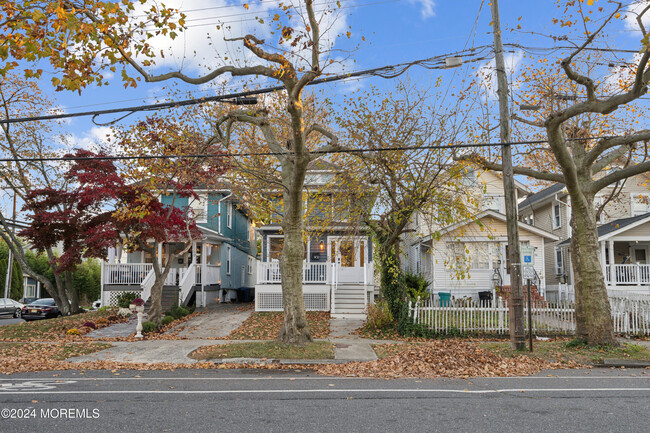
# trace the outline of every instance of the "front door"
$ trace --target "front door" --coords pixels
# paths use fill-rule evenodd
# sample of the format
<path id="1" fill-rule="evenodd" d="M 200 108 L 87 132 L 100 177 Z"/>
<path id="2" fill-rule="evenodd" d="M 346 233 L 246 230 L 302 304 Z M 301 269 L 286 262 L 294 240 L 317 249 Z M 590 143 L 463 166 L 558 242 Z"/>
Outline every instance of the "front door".
<path id="1" fill-rule="evenodd" d="M 647 257 L 648 251 L 648 247 L 646 246 L 635 246 L 632 248 L 633 252 L 632 256 L 634 263 L 639 264 L 648 264 Z"/>
<path id="2" fill-rule="evenodd" d="M 363 283 L 367 258 L 367 239 L 362 238 L 344 237 L 330 237 L 329 240 L 330 247 L 328 253 L 328 262 L 334 265 L 335 278 L 338 283 Z"/>

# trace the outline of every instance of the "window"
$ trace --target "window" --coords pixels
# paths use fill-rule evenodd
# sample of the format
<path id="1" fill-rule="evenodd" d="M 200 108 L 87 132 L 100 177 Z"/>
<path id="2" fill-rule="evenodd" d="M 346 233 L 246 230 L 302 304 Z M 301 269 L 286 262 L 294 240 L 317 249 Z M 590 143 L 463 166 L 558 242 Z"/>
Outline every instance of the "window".
<path id="1" fill-rule="evenodd" d="M 233 208 L 232 203 L 233 202 L 229 201 L 227 203 L 227 222 L 226 220 L 227 226 L 228 228 L 232 228 L 232 220 Z"/>
<path id="2" fill-rule="evenodd" d="M 632 212 L 633 216 L 637 216 L 645 214 L 650 212 L 650 197 L 645 195 L 634 195 L 632 203 Z"/>
<path id="3" fill-rule="evenodd" d="M 190 207 L 193 216 L 196 222 L 207 222 L 207 205 L 208 203 L 206 195 L 199 195 L 198 198 L 189 197 L 190 203 Z"/>
<path id="4" fill-rule="evenodd" d="M 485 194 L 482 199 L 482 211 L 489 210 L 494 210 L 503 214 L 504 210 L 504 195 L 497 195 Z"/>
<path id="5" fill-rule="evenodd" d="M 226 274 L 229 275 L 231 274 L 231 246 L 227 246 L 226 249 L 227 256 L 226 259 Z"/>
<path id="6" fill-rule="evenodd" d="M 448 244 L 447 248 L 448 254 L 448 263 L 452 268 L 459 269 L 465 269 L 488 270 L 495 266 L 496 261 L 499 257 L 497 244 L 485 242 L 470 242 L 466 243 L 454 242 Z"/>
<path id="7" fill-rule="evenodd" d="M 556 229 L 561 227 L 561 207 L 559 203 L 553 206 L 553 228 Z"/>
<path id="8" fill-rule="evenodd" d="M 563 275 L 564 273 L 564 266 L 562 250 L 561 248 L 556 247 L 555 252 L 555 271 L 557 275 Z"/>
<path id="9" fill-rule="evenodd" d="M 247 270 L 248 274 L 252 274 L 253 272 L 253 259 L 252 257 L 248 257 L 248 263 Z"/>
<path id="10" fill-rule="evenodd" d="M 268 237 L 269 253 L 269 261 L 279 260 L 280 259 L 284 244 L 284 240 L 283 237 L 270 236 Z"/>

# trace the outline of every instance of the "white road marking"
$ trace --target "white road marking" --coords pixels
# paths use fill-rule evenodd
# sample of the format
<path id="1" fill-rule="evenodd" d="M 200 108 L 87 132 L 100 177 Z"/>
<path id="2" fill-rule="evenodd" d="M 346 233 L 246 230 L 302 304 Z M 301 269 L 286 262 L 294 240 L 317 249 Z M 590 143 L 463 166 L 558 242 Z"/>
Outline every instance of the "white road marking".
<path id="1" fill-rule="evenodd" d="M 263 390 L 108 390 L 104 391 L 96 390 L 61 391 L 14 391 L 4 392 L 0 395 L 32 394 L 36 393 L 40 395 L 45 394 L 151 394 L 274 394 L 293 394 L 344 393 L 415 393 L 419 394 L 426 393 L 461 394 L 491 394 L 514 393 L 572 393 L 595 392 L 636 392 L 645 391 L 650 392 L 650 388 L 525 388 L 497 389 L 491 390 L 441 389 L 329 389 L 316 389 L 312 390 L 298 389 Z"/>
<path id="2" fill-rule="evenodd" d="M 99 378 L 83 377 L 72 377 L 34 378 L 30 379 L 18 378 L 0 378 L 0 383 L 4 381 L 15 381 L 28 380 L 32 381 L 43 380 L 57 380 L 94 381 L 149 380 L 153 381 L 162 380 L 181 380 L 220 381 L 250 381 L 273 380 L 277 381 L 326 380 L 330 381 L 337 380 L 366 380 L 377 379 L 370 377 L 344 377 L 317 376 L 313 377 L 103 377 Z M 650 373 L 649 375 L 629 376 L 599 376 L 595 375 L 583 376 L 535 376 L 487 377 L 475 377 L 462 380 L 489 380 L 520 379 L 524 380 L 533 379 L 560 379 L 583 380 L 620 379 L 650 380 Z M 413 381 L 432 380 L 458 380 L 455 378 L 438 377 L 434 378 L 404 378 L 395 380 L 409 380 Z"/>

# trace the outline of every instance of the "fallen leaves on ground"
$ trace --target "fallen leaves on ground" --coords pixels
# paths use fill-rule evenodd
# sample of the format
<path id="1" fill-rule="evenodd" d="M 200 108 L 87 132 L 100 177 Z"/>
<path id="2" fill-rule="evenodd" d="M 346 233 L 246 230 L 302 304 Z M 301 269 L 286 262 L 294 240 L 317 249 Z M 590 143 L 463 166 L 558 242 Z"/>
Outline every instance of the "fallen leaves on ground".
<path id="1" fill-rule="evenodd" d="M 39 343 L 35 342 L 23 343 L 12 343 L 0 343 L 0 372 L 8 374 L 16 372 L 37 371 L 49 370 L 67 358 L 89 354 L 112 347 L 110 344 L 102 343 Z"/>
<path id="2" fill-rule="evenodd" d="M 376 361 L 321 365 L 316 368 L 317 373 L 329 375 L 386 378 L 401 378 L 418 377 L 423 378 L 444 377 L 457 378 L 531 375 L 545 369 L 578 368 L 583 366 L 573 362 L 564 363 L 552 362 L 525 356 L 505 357 L 492 353 L 472 343 L 449 340 L 440 340 L 414 344 L 386 344 L 378 345 L 378 351 L 383 351 L 386 356 Z"/>
<path id="3" fill-rule="evenodd" d="M 235 340 L 270 340 L 277 339 L 278 335 L 283 323 L 284 315 L 282 312 L 256 312 L 249 317 L 236 329 L 228 336 L 228 339 Z M 307 318 L 311 333 L 312 338 L 319 339 L 327 338 L 329 335 L 329 328 L 330 316 L 329 312 L 310 312 L 307 312 Z"/>
<path id="4" fill-rule="evenodd" d="M 115 315 L 115 311 L 107 310 L 105 311 L 93 311 L 70 316 L 22 322 L 17 324 L 7 325 L 0 327 L 0 341 L 85 341 L 83 335 L 95 330 L 92 328 L 83 326 L 84 323 L 91 321 L 96 322 L 99 318 L 112 319 L 107 322 L 107 326 L 116 323 L 126 322 L 129 319 Z M 66 333 L 71 329 L 77 329 L 80 335 L 70 335 Z M 99 329 L 103 326 L 95 326 Z"/>
<path id="5" fill-rule="evenodd" d="M 322 341 L 318 341 L 302 346 L 296 346 L 287 344 L 277 341 L 263 341 L 257 342 L 238 343 L 234 342 L 225 344 L 201 346 L 188 355 L 191 359 L 206 360 L 224 358 L 241 358 L 282 359 L 330 359 L 334 358 L 334 350 L 332 342 Z"/>

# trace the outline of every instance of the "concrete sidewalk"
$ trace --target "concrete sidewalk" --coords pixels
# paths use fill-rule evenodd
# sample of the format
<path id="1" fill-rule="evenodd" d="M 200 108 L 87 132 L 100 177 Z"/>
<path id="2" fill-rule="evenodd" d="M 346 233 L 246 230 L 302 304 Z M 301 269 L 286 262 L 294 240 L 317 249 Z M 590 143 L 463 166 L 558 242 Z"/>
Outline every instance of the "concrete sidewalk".
<path id="1" fill-rule="evenodd" d="M 261 340 L 220 340 L 193 338 L 198 332 L 191 329 L 183 330 L 192 335 L 191 339 L 181 340 L 147 340 L 135 342 L 114 342 L 112 348 L 87 355 L 70 358 L 69 361 L 76 362 L 99 360 L 108 360 L 122 362 L 169 363 L 186 364 L 200 362 L 188 357 L 191 352 L 202 346 L 249 342 Z M 362 320 L 344 319 L 332 319 L 330 323 L 330 338 L 324 340 L 334 343 L 334 359 L 312 360 L 291 360 L 231 359 L 223 359 L 217 362 L 259 363 L 264 362 L 297 363 L 336 363 L 358 361 L 369 361 L 376 360 L 377 356 L 370 345 L 374 343 L 390 343 L 386 341 L 378 341 L 362 339 L 352 333 L 362 325 Z M 242 321 L 252 312 L 248 311 L 240 311 L 237 317 Z M 210 337 L 214 337 L 214 329 L 208 333 Z M 213 318 L 210 323 L 216 323 Z"/>

